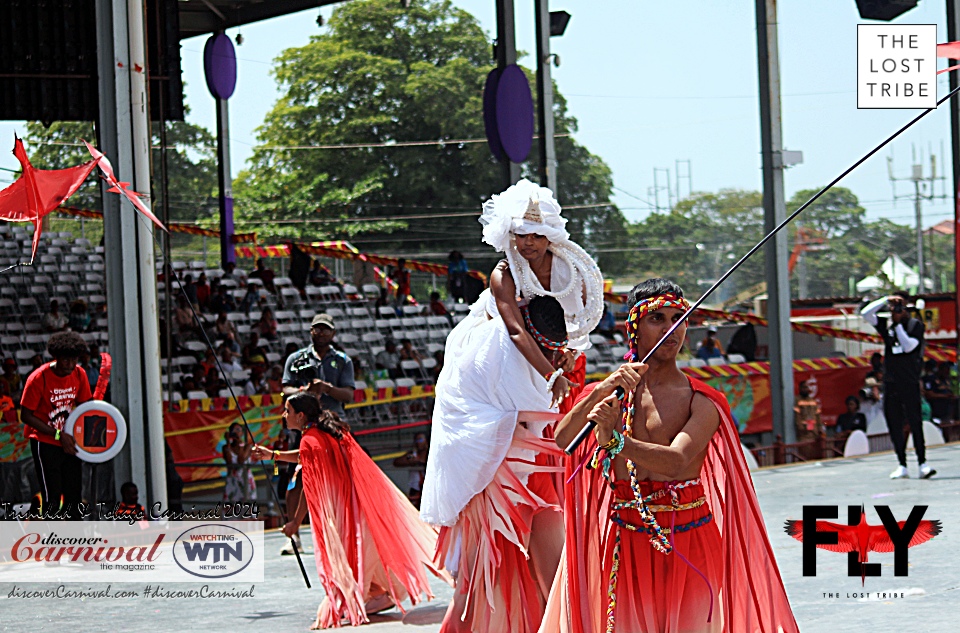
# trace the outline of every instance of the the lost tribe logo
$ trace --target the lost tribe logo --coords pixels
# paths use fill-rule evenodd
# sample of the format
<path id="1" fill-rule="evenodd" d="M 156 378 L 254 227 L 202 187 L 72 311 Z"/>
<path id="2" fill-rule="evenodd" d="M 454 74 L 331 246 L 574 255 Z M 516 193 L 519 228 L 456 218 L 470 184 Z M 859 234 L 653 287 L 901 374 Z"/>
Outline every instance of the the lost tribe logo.
<path id="1" fill-rule="evenodd" d="M 908 576 L 908 548 L 927 542 L 942 532 L 940 520 L 922 520 L 928 506 L 914 506 L 906 521 L 897 521 L 888 505 L 874 506 L 881 521 L 881 525 L 871 525 L 867 523 L 864 506 L 848 506 L 848 525 L 819 520 L 838 517 L 838 505 L 803 506 L 803 520 L 786 520 L 785 533 L 803 543 L 803 576 L 816 576 L 816 548 L 848 555 L 848 576 L 860 576 L 863 585 L 867 576 L 881 577 L 881 564 L 868 562 L 869 552 L 894 553 L 894 576 Z"/>
<path id="2" fill-rule="evenodd" d="M 206 578 L 221 578 L 233 575 L 242 571 L 251 563 L 254 557 L 254 549 L 252 540 L 238 529 L 227 526 L 210 524 L 191 528 L 177 537 L 173 548 L 175 562 L 185 571 L 193 575 Z"/>

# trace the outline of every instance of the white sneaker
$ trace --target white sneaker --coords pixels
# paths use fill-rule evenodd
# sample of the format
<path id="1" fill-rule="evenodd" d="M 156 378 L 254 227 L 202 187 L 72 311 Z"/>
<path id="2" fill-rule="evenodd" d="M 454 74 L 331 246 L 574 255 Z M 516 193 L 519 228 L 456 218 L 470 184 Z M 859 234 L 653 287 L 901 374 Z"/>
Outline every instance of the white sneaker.
<path id="1" fill-rule="evenodd" d="M 294 555 L 295 552 L 289 538 L 286 543 L 279 553 L 282 555 Z M 303 551 L 301 541 L 299 535 L 294 534 L 292 539 L 295 544 L 297 549 L 302 553 Z"/>
<path id="2" fill-rule="evenodd" d="M 896 479 L 909 478 L 909 474 L 907 468 L 904 466 L 900 466 L 890 474 L 890 479 Z"/>
<path id="3" fill-rule="evenodd" d="M 927 479 L 935 475 L 937 471 L 924 463 L 919 465 L 919 474 L 921 479 Z"/>

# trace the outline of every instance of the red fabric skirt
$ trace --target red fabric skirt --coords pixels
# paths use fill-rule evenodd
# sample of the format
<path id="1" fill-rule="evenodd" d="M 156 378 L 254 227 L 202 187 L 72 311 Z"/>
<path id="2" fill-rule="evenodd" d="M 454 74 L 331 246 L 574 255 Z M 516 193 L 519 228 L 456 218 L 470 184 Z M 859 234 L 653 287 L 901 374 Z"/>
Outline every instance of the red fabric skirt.
<path id="1" fill-rule="evenodd" d="M 661 495 L 647 502 L 660 526 L 672 530 L 668 537 L 673 545 L 673 551 L 667 555 L 659 551 L 650 543 L 651 535 L 645 531 L 632 531 L 608 521 L 603 560 L 603 578 L 609 580 L 617 531 L 620 537 L 620 564 L 617 576 L 615 613 L 616 631 L 627 633 L 677 633 L 722 631 L 718 596 L 720 591 L 723 566 L 721 540 L 717 525 L 712 519 L 700 525 L 711 513 L 705 501 L 700 507 L 676 511 L 657 510 L 656 506 L 671 506 L 671 496 L 665 490 L 665 482 L 645 481 L 638 482 L 644 498 L 661 490 Z M 676 490 L 678 505 L 693 504 L 704 497 L 703 486 L 697 483 Z M 616 481 L 613 497 L 618 501 L 629 501 L 635 498 L 628 481 Z M 636 509 L 623 509 L 616 513 L 625 523 L 642 527 L 640 515 Z"/>

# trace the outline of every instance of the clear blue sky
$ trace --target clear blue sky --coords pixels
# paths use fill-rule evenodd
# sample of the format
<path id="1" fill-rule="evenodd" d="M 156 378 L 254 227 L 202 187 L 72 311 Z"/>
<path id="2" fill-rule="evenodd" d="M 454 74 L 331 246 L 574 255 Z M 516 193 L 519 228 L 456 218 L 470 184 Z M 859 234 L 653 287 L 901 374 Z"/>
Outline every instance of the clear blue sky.
<path id="1" fill-rule="evenodd" d="M 612 166 L 616 189 L 614 198 L 630 220 L 648 214 L 652 197 L 653 168 L 669 168 L 673 176 L 676 161 L 691 160 L 693 188 L 705 192 L 729 187 L 759 190 L 761 186 L 754 2 L 749 0 L 646 2 L 634 0 L 554 0 L 550 8 L 567 10 L 573 15 L 565 35 L 551 42 L 562 63 L 553 76 L 580 125 L 576 139 Z M 856 26 L 860 21 L 854 0 L 806 0 L 779 5 L 784 147 L 804 152 L 804 163 L 787 171 L 787 193 L 823 185 L 916 113 L 913 110 L 856 110 Z M 237 49 L 239 82 L 230 106 L 233 172 L 240 170 L 256 141 L 256 129 L 279 95 L 270 73 L 272 60 L 286 47 L 301 46 L 321 30 L 316 24 L 316 9 L 242 28 L 245 43 Z M 924 154 L 944 148 L 940 172 L 949 170 L 949 115 L 945 109 L 931 115 L 844 181 L 859 197 L 872 218 L 883 216 L 904 224 L 914 224 L 912 200 L 901 200 L 894 206 L 885 157 L 894 155 L 896 176 L 909 176 L 913 148 Z M 190 120 L 213 129 L 215 118 L 213 103 L 203 81 L 202 52 L 205 37 L 183 41 L 182 60 Z M 925 0 L 897 22 L 938 24 L 938 41 L 945 42 L 944 3 Z M 518 48 L 531 54 L 534 49 L 533 0 L 516 0 Z M 454 4 L 476 15 L 488 33 L 495 33 L 494 0 L 455 0 Z M 924 202 L 924 225 L 930 225 L 952 216 L 950 203 L 944 199 Z M 23 125 L 0 123 L 0 143 L 12 143 L 12 131 Z M 3 153 L 0 166 L 17 167 L 11 155 Z M 909 183 L 899 183 L 897 193 L 907 195 Z M 950 182 L 937 186 L 937 194 L 946 191 Z M 945 93 L 945 75 L 940 80 L 940 94 Z M 564 173 L 560 164 L 559 173 L 561 193 Z M 532 67 L 532 54 L 521 61 Z M 333 7 L 321 10 L 328 18 Z"/>

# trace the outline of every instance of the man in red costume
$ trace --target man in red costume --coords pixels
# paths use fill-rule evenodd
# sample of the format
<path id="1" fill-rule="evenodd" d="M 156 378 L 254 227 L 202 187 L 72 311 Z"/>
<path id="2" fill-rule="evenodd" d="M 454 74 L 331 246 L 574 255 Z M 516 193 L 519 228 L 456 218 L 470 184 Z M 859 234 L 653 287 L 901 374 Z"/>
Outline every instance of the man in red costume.
<path id="1" fill-rule="evenodd" d="M 675 359 L 685 338 L 686 325 L 679 326 L 645 365 L 635 362 L 645 356 L 689 307 L 680 287 L 664 279 L 651 279 L 637 285 L 630 294 L 631 310 L 626 324 L 632 360 L 601 383 L 590 385 L 558 426 L 557 445 L 565 447 L 589 420 L 596 422 L 596 433 L 579 447 L 566 467 L 569 476 L 588 458 L 591 467 L 575 474 L 565 487 L 566 549 L 540 633 L 660 632 L 798 632 L 769 541 L 729 407 L 723 394 L 678 370 Z M 615 388 L 622 387 L 626 395 L 622 404 L 616 397 Z"/>

